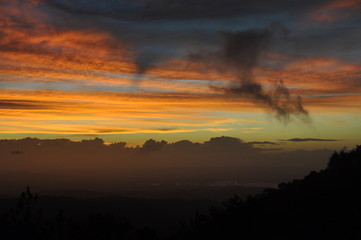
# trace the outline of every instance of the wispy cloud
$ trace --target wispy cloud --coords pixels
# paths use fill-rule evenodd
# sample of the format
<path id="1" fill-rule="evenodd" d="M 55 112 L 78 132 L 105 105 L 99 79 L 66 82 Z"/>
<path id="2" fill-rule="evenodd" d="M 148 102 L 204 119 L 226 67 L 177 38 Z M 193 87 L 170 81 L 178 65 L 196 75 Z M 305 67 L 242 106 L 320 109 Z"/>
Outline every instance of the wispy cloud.
<path id="1" fill-rule="evenodd" d="M 282 143 L 277 142 L 263 141 L 256 141 L 252 142 L 248 142 L 255 145 L 279 145 Z"/>
<path id="2" fill-rule="evenodd" d="M 361 1 L 359 0 L 334 0 L 324 4 L 318 9 L 311 14 L 310 18 L 313 20 L 320 21 L 333 22 L 347 18 L 353 15 L 360 14 L 361 10 Z"/>
<path id="3" fill-rule="evenodd" d="M 289 139 L 284 139 L 279 141 L 297 142 L 320 142 L 337 141 L 341 141 L 344 139 L 328 139 L 312 138 L 293 138 Z"/>

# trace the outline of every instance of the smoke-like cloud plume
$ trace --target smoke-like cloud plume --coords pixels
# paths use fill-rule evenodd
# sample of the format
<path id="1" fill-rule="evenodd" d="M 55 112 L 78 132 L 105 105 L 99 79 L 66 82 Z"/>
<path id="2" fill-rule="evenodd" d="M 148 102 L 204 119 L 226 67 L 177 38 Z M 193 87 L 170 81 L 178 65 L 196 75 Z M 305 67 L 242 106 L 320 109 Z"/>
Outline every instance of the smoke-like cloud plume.
<path id="1" fill-rule="evenodd" d="M 260 65 L 260 61 L 269 48 L 275 35 L 280 33 L 284 38 L 288 31 L 277 25 L 272 25 L 263 29 L 254 29 L 242 31 L 232 31 L 222 32 L 224 41 L 222 46 L 216 51 L 206 51 L 190 54 L 190 58 L 195 61 L 203 62 L 221 71 L 227 71 L 236 74 L 238 80 L 236 84 L 227 87 L 209 86 L 214 90 L 222 92 L 228 95 L 239 96 L 263 107 L 274 115 L 279 121 L 289 122 L 291 115 L 296 115 L 306 122 L 310 121 L 308 113 L 302 105 L 302 100 L 300 96 L 294 97 L 290 94 L 289 90 L 285 85 L 282 80 L 277 81 L 273 87 L 273 91 L 266 91 L 260 83 L 256 81 L 254 74 L 254 69 Z"/>

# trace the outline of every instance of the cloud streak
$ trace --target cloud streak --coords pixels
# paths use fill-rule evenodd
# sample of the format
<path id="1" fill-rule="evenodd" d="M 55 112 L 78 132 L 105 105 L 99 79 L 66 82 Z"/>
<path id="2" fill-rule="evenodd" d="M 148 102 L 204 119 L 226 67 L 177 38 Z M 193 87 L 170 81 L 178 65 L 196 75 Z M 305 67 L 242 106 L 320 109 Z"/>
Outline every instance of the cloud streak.
<path id="1" fill-rule="evenodd" d="M 249 143 L 257 145 L 279 145 L 282 143 L 277 142 L 263 141 L 256 141 L 252 142 L 249 142 Z"/>
<path id="2" fill-rule="evenodd" d="M 282 140 L 280 141 L 296 142 L 327 142 L 338 141 L 342 141 L 342 139 L 328 139 L 312 138 L 293 138 L 289 139 Z"/>
<path id="3" fill-rule="evenodd" d="M 298 0 L 290 2 L 285 0 L 277 0 L 270 2 L 266 0 L 225 0 L 221 1 L 217 0 L 200 0 L 196 2 L 189 0 L 142 0 L 128 1 L 124 0 L 114 1 L 89 1 L 86 5 L 80 0 L 69 1 L 61 0 L 43 0 L 42 2 L 46 3 L 51 6 L 75 14 L 82 14 L 106 17 L 127 21 L 177 20 L 206 19 L 216 19 L 234 17 L 246 16 L 254 14 L 267 14 L 274 13 L 291 12 L 295 14 L 305 12 L 329 1 L 323 0 L 312 1 L 306 0 Z"/>

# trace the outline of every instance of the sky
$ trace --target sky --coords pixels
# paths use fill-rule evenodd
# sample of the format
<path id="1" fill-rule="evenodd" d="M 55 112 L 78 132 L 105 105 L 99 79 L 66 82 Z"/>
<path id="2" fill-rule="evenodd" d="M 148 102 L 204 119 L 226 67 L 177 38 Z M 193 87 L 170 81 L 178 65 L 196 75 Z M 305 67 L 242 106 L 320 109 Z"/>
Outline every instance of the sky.
<path id="1" fill-rule="evenodd" d="M 164 140 L 171 144 L 181 140 L 203 143 L 213 137 L 228 136 L 268 149 L 282 149 L 287 151 L 350 148 L 361 143 L 361 0 L 274 0 L 110 0 L 106 1 L 94 0 L 0 0 L 0 139 L 20 139 L 28 137 L 43 139 L 67 138 L 73 141 L 100 138 L 107 144 L 114 142 L 127 142 L 128 146 L 142 146 L 147 139 Z"/>

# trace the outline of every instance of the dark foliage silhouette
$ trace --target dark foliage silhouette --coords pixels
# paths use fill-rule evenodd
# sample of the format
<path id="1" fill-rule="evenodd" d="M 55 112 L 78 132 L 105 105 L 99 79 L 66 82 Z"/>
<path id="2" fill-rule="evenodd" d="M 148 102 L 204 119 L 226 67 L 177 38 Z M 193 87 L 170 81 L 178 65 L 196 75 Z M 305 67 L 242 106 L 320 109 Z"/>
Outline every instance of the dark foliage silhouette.
<path id="1" fill-rule="evenodd" d="M 42 239 L 46 240 L 53 239 L 95 239 L 130 239 L 134 240 L 151 239 L 158 239 L 154 231 L 148 228 L 135 228 L 128 222 L 119 217 L 112 214 L 92 214 L 82 219 L 73 219 L 64 215 L 61 208 L 53 218 L 43 217 L 43 213 L 41 207 L 38 203 L 38 199 L 37 195 L 32 194 L 28 186 L 27 190 L 21 193 L 17 205 L 8 212 L 0 215 L 0 225 L 1 239 Z"/>
<path id="2" fill-rule="evenodd" d="M 261 194 L 249 197 L 245 200 L 235 196 L 224 203 L 224 208 L 211 208 L 209 215 L 196 215 L 191 223 L 176 235 L 172 239 L 361 239 L 361 146 L 357 146 L 354 150 L 347 152 L 335 152 L 330 158 L 327 169 L 316 172 L 312 172 L 303 179 L 279 184 L 278 189 L 267 189 Z"/>
<path id="3" fill-rule="evenodd" d="M 361 239 L 361 146 L 357 146 L 354 150 L 347 152 L 336 152 L 330 157 L 327 168 L 318 172 L 314 171 L 302 179 L 279 184 L 277 189 L 266 189 L 263 193 L 243 199 L 237 195 L 224 202 L 224 207 L 212 207 L 207 216 L 197 212 L 190 223 L 184 223 L 179 231 L 168 237 L 169 240 L 196 239 L 335 239 Z M 40 205 L 38 196 L 27 187 L 26 191 L 22 192 L 17 203 L 8 212 L 0 214 L 0 230 L 2 239 L 140 239 L 154 240 L 159 238 L 153 229 L 147 227 L 137 228 L 122 218 L 114 214 L 99 213 L 75 219 L 65 215 L 61 209 L 53 216 L 45 215 Z"/>

